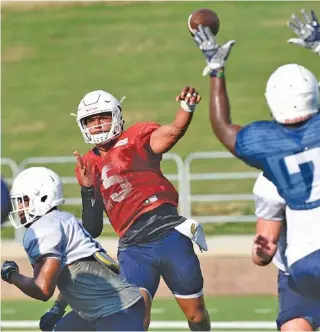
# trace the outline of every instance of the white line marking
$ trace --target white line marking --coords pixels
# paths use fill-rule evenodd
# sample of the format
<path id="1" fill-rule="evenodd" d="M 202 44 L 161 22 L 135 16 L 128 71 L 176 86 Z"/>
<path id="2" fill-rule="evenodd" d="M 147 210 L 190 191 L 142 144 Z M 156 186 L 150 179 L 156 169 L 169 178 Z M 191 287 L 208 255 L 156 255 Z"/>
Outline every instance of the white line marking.
<path id="1" fill-rule="evenodd" d="M 12 315 L 16 313 L 17 312 L 16 309 L 12 308 L 5 308 L 7 309 L 2 309 L 2 314 L 5 315 Z"/>
<path id="2" fill-rule="evenodd" d="M 152 308 L 151 311 L 152 314 L 162 314 L 166 312 L 166 309 L 162 308 Z"/>
<path id="3" fill-rule="evenodd" d="M 252 329 L 256 330 L 259 329 L 269 329 L 276 330 L 276 323 L 273 321 L 234 321 L 230 322 L 224 321 L 217 321 L 211 323 L 211 327 L 217 329 Z M 150 328 L 158 328 L 180 329 L 182 328 L 187 329 L 188 325 L 186 321 L 154 321 L 150 323 Z M 1 321 L 1 328 L 38 328 L 39 321 Z"/>
<path id="4" fill-rule="evenodd" d="M 267 314 L 272 312 L 272 310 L 268 308 L 258 308 L 252 311 L 255 313 L 258 314 Z"/>

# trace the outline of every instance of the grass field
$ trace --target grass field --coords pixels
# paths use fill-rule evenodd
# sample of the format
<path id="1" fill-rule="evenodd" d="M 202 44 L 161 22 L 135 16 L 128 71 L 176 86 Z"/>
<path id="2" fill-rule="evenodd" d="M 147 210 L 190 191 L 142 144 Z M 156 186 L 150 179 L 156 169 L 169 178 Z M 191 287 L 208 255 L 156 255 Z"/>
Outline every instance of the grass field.
<path id="1" fill-rule="evenodd" d="M 212 133 L 208 120 L 208 78 L 201 77 L 204 61 L 187 30 L 186 20 L 190 12 L 199 7 L 209 7 L 215 9 L 221 20 L 219 42 L 235 39 L 237 43 L 228 62 L 227 73 L 228 85 L 234 121 L 244 125 L 254 120 L 270 119 L 264 96 L 265 83 L 272 71 L 281 64 L 296 62 L 306 66 L 320 76 L 319 58 L 303 48 L 286 44 L 286 40 L 292 36 L 291 31 L 285 25 L 292 11 L 298 13 L 301 8 L 313 9 L 320 14 L 320 3 L 312 2 L 155 2 L 149 3 L 112 2 L 102 3 L 69 4 L 32 6 L 24 5 L 5 5 L 2 11 L 2 155 L 18 162 L 29 156 L 70 156 L 75 148 L 83 153 L 91 147 L 84 144 L 74 118 L 70 116 L 70 112 L 76 112 L 78 103 L 85 93 L 94 89 L 104 89 L 119 97 L 126 95 L 124 106 L 124 117 L 128 126 L 138 121 L 156 121 L 162 124 L 169 123 L 173 118 L 176 110 L 175 97 L 184 85 L 193 85 L 202 93 L 203 98 L 188 132 L 172 151 L 185 158 L 190 152 L 224 150 Z M 214 181 L 196 182 L 192 184 L 192 193 L 251 193 L 253 180 L 236 181 Z M 253 203 L 230 202 L 215 204 L 208 202 L 191 206 L 195 215 L 213 212 L 218 214 L 253 213 Z M 250 170 L 239 161 L 222 160 L 216 161 L 196 161 L 191 169 L 195 172 L 231 171 Z M 217 225 L 207 226 L 210 232 L 252 232 L 253 225 Z M 73 165 L 68 164 L 56 169 L 61 175 L 72 176 Z M 164 173 L 175 173 L 174 163 L 164 162 Z M 67 194 L 78 195 L 79 187 L 66 188 Z M 80 208 L 71 210 L 79 215 Z M 8 176 L 8 170 L 4 168 L 2 173 Z"/>
<path id="2" fill-rule="evenodd" d="M 212 322 L 250 321 L 251 322 L 268 321 L 272 322 L 276 319 L 277 305 L 277 298 L 270 296 L 254 296 L 250 297 L 223 297 L 207 298 L 206 304 L 209 311 Z M 51 306 L 51 302 L 45 303 L 37 301 L 8 301 L 2 301 L 1 321 L 8 321 L 25 320 L 30 321 L 38 320 L 41 315 Z M 152 310 L 152 321 L 168 321 L 172 323 L 172 321 L 179 322 L 184 321 L 184 316 L 176 303 L 173 299 L 163 299 L 155 299 Z M 184 329 L 177 329 L 178 332 Z"/>

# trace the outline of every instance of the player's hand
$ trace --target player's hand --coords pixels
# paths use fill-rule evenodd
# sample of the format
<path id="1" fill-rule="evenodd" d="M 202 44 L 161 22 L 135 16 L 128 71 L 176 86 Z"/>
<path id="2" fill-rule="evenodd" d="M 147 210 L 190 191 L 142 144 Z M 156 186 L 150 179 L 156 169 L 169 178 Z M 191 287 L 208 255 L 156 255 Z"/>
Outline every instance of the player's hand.
<path id="1" fill-rule="evenodd" d="M 208 65 L 204 69 L 202 75 L 204 76 L 216 69 L 224 67 L 227 59 L 231 51 L 232 47 L 235 43 L 235 40 L 231 40 L 221 46 L 217 44 L 216 38 L 211 31 L 209 27 L 204 27 L 206 26 L 199 25 L 198 30 L 194 30 L 194 39 L 199 48 L 205 56 Z"/>
<path id="2" fill-rule="evenodd" d="M 83 160 L 80 153 L 77 150 L 73 152 L 77 162 L 77 166 L 79 170 L 80 180 L 82 186 L 87 187 L 92 187 L 94 184 L 94 176 L 93 176 L 91 164 L 89 158 L 86 163 Z"/>
<path id="3" fill-rule="evenodd" d="M 55 302 L 54 306 L 40 318 L 39 326 L 40 330 L 45 331 L 52 331 L 57 323 L 64 315 L 65 314 L 65 310 L 63 309 Z"/>
<path id="4" fill-rule="evenodd" d="M 6 281 L 6 282 L 10 283 L 10 278 L 11 274 L 15 272 L 19 272 L 19 268 L 15 261 L 5 261 L 2 266 L 1 271 L 1 276 L 2 280 Z"/>
<path id="5" fill-rule="evenodd" d="M 268 263 L 271 261 L 275 254 L 277 250 L 277 241 L 272 237 L 268 238 L 264 236 L 257 234 L 259 235 L 256 235 L 253 242 L 254 242 L 253 249 L 257 256 L 261 258 L 263 262 Z"/>
<path id="6" fill-rule="evenodd" d="M 292 14 L 289 22 L 288 23 L 289 28 L 299 37 L 297 38 L 292 38 L 287 41 L 291 44 L 296 44 L 304 47 L 305 48 L 310 49 L 314 52 L 320 55 L 320 25 L 315 13 L 312 9 L 310 13 L 311 14 L 307 14 L 303 8 L 301 11 L 304 21 L 299 19 L 295 14 Z"/>
<path id="7" fill-rule="evenodd" d="M 194 112 L 195 109 L 197 104 L 201 101 L 201 97 L 199 93 L 197 92 L 195 88 L 187 86 L 182 89 L 182 90 L 180 94 L 176 97 L 176 102 L 180 102 L 181 108 L 188 112 Z"/>

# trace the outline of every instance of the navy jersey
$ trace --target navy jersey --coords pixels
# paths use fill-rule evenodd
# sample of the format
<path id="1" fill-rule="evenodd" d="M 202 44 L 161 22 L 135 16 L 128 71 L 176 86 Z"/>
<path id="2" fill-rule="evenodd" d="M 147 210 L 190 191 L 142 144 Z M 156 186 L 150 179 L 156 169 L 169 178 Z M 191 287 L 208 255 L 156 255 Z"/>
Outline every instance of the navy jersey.
<path id="1" fill-rule="evenodd" d="M 312 209 L 320 206 L 320 114 L 318 113 L 301 126 L 297 127 L 288 127 L 281 125 L 274 121 L 265 121 L 255 122 L 243 128 L 237 135 L 236 148 L 236 155 L 249 165 L 263 170 L 265 176 L 274 183 L 277 188 L 279 193 L 284 199 L 289 207 L 294 210 L 301 210 Z"/>

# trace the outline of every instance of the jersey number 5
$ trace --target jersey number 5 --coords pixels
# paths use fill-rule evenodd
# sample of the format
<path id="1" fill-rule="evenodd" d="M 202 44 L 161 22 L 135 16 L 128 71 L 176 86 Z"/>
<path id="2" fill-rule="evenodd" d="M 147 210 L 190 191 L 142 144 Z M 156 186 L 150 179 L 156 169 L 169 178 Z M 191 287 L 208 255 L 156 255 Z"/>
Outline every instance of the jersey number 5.
<path id="1" fill-rule="evenodd" d="M 284 159 L 288 170 L 289 174 L 301 173 L 301 165 L 309 163 L 313 163 L 313 180 L 311 186 L 311 190 L 310 195 L 306 203 L 310 203 L 320 199 L 320 149 L 319 147 L 304 151 L 294 155 L 288 156 Z"/>
<path id="2" fill-rule="evenodd" d="M 108 172 L 112 169 L 107 165 L 105 165 L 102 170 L 102 176 L 101 174 L 103 186 L 107 191 L 111 186 L 115 185 L 119 185 L 121 189 L 117 192 L 113 192 L 110 196 L 111 200 L 115 202 L 119 202 L 123 201 L 132 190 L 132 186 L 130 182 L 128 180 L 121 177 L 117 175 L 113 175 L 109 177 L 108 176 Z"/>

